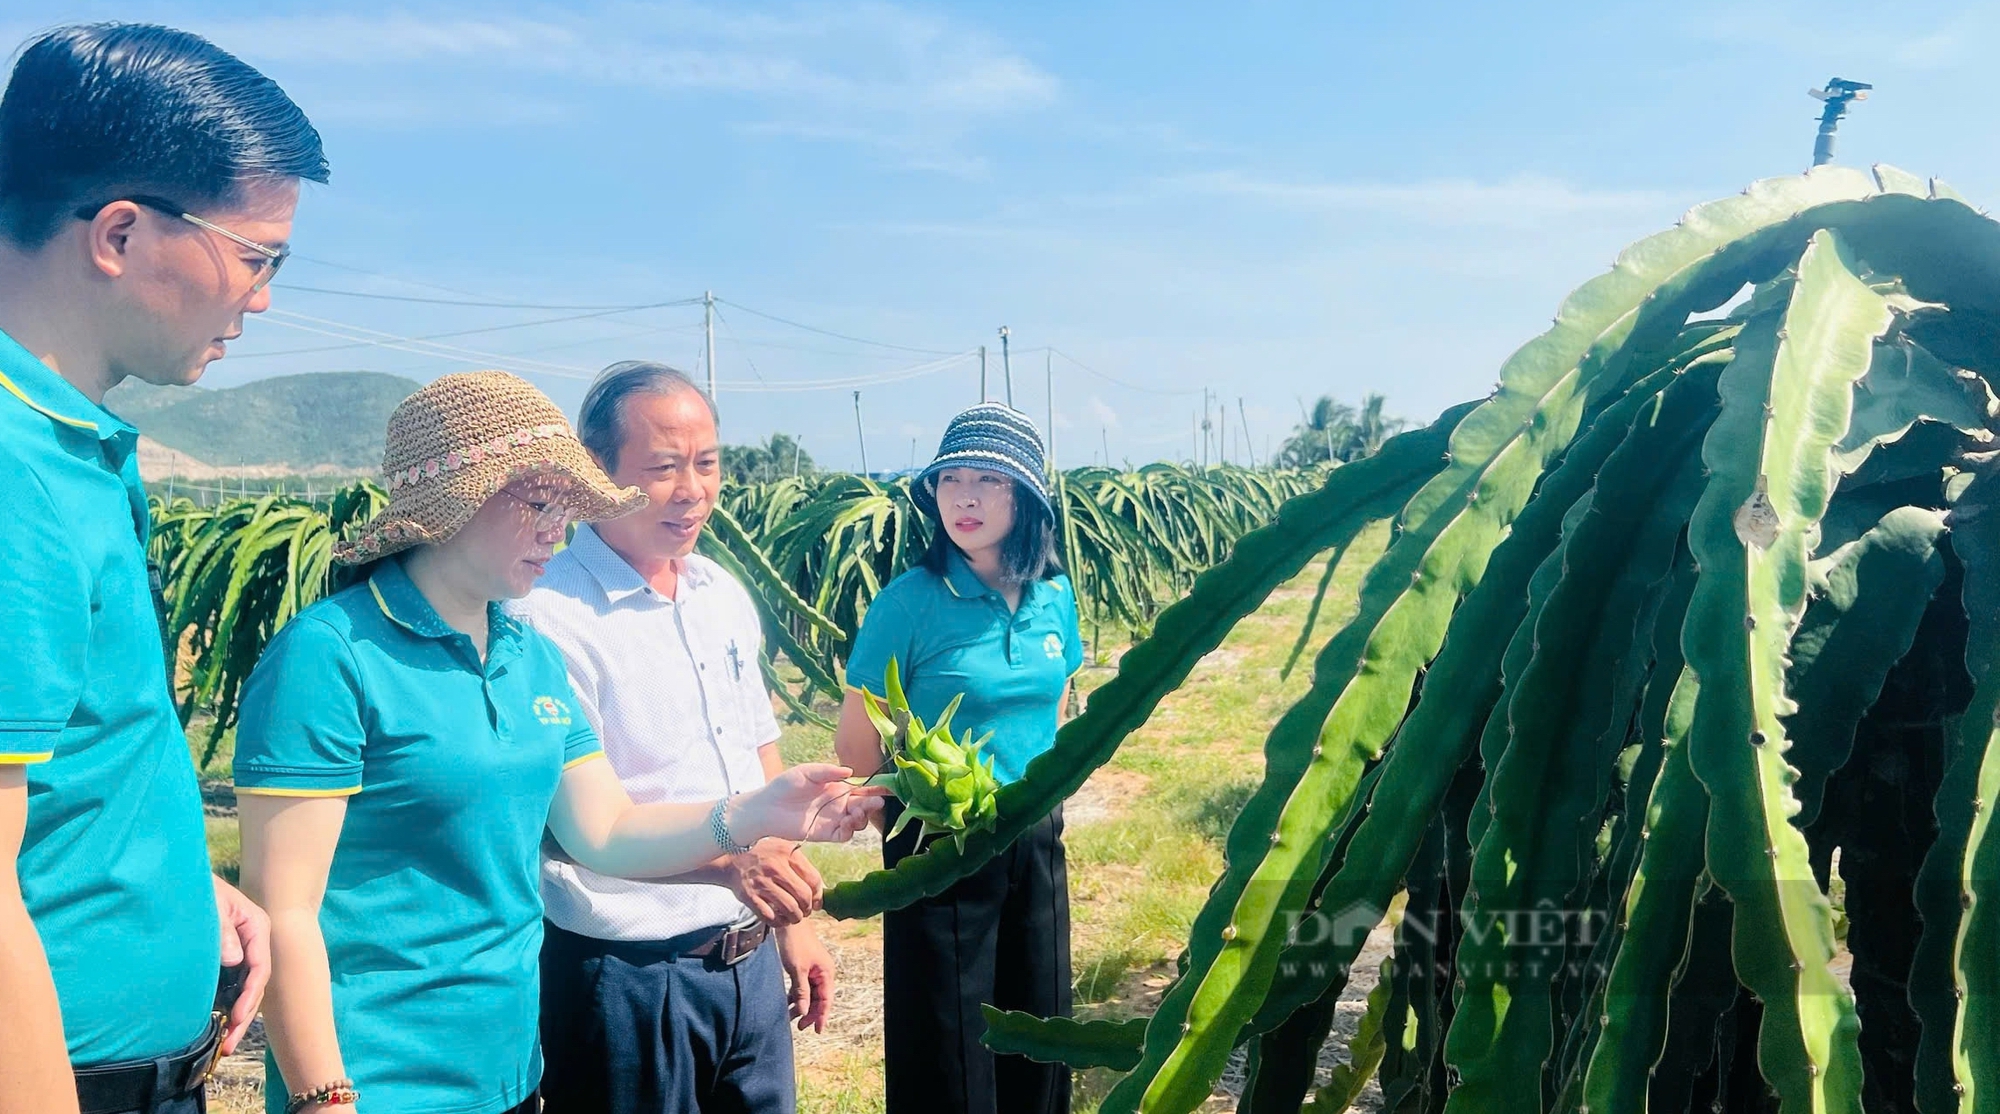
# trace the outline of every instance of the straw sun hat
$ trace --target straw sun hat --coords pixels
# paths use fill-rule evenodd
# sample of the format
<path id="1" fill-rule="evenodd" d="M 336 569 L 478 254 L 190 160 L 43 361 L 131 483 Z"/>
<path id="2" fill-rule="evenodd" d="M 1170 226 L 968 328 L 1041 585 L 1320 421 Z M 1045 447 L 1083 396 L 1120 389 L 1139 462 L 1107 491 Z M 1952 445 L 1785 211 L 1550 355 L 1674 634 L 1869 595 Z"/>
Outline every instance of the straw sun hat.
<path id="1" fill-rule="evenodd" d="M 528 382 L 505 372 L 484 371 L 445 375 L 410 395 L 394 410 L 388 424 L 383 471 L 390 502 L 351 540 L 336 544 L 334 557 L 344 564 L 362 564 L 416 545 L 445 542 L 469 521 L 484 502 L 514 480 L 529 476 L 559 477 L 571 483 L 564 501 L 577 521 L 590 522 L 619 517 L 645 506 L 646 496 L 636 488 L 618 488 L 595 463 L 555 404 Z"/>

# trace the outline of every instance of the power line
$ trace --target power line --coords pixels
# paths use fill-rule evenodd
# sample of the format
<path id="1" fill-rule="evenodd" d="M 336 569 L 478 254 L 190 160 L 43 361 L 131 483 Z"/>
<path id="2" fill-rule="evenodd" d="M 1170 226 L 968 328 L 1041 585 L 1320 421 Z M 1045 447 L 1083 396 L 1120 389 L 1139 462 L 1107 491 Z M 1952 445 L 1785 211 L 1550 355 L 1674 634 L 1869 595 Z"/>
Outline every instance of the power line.
<path id="1" fill-rule="evenodd" d="M 904 381 L 937 373 L 974 358 L 977 353 L 969 351 L 882 374 L 822 380 L 788 380 L 725 384 L 719 387 L 720 391 L 742 393 L 794 393 L 840 389 L 850 389 Z"/>
<path id="2" fill-rule="evenodd" d="M 1088 373 L 1119 386 L 1139 392 L 1169 396 L 1184 396 L 1204 393 L 1203 391 L 1190 389 L 1167 389 L 1142 386 L 1127 382 L 1091 367 L 1060 349 L 1048 345 L 1048 350 L 1057 355 L 1061 355 L 1065 360 Z"/>
<path id="3" fill-rule="evenodd" d="M 742 343 L 738 338 L 724 316 L 719 311 L 715 313 L 715 317 L 723 323 L 725 330 L 732 341 L 740 345 Z M 753 376 L 760 382 L 765 380 L 747 352 L 743 356 L 745 363 L 749 366 Z"/>
<path id="4" fill-rule="evenodd" d="M 525 375 L 592 380 L 596 373 L 590 369 L 544 361 L 518 359 L 522 352 L 511 355 L 436 343 L 444 339 L 663 308 L 704 304 L 708 297 L 623 305 L 520 302 L 483 297 L 457 288 L 398 277 L 317 258 L 298 256 L 300 261 L 455 294 L 464 298 L 434 298 L 283 284 L 283 290 L 399 303 L 574 312 L 572 316 L 418 336 L 400 334 L 289 311 L 268 310 L 269 320 L 289 328 L 342 340 L 348 343 L 244 355 L 241 359 L 365 348 L 386 348 L 452 363 L 472 362 Z M 846 389 L 909 380 L 938 372 L 971 358 L 974 352 L 951 352 L 874 340 L 806 324 L 728 300 L 731 307 L 776 323 L 855 344 L 942 358 L 884 373 L 822 380 L 767 381 L 745 354 L 757 383 L 734 384 L 720 389 L 742 393 L 775 393 Z M 538 352 L 599 342 L 590 340 L 526 350 Z M 851 357 L 869 355 L 800 348 L 804 351 Z M 669 328 L 640 331 L 636 336 L 673 330 Z M 737 338 L 725 318 L 733 343 L 750 344 Z M 782 348 L 789 346 L 766 342 L 759 346 Z"/>
<path id="5" fill-rule="evenodd" d="M 703 327 L 697 322 L 641 329 L 614 337 L 592 337 L 515 350 L 511 355 L 519 356 L 599 344 L 621 343 L 626 341 L 669 333 L 685 333 L 698 331 Z"/>
<path id="6" fill-rule="evenodd" d="M 943 356 L 955 354 L 944 351 L 871 340 L 816 327 L 773 315 L 726 299 L 716 298 L 717 302 L 729 305 L 762 318 L 807 331 L 851 342 L 921 354 Z"/>
<path id="7" fill-rule="evenodd" d="M 306 263 L 405 285 L 443 292 L 474 300 L 462 303 L 440 300 L 444 304 L 463 304 L 493 307 L 547 309 L 558 310 L 611 308 L 611 304 L 574 306 L 516 302 L 486 293 L 387 273 L 307 255 L 295 253 L 291 258 L 295 263 Z M 340 290 L 325 290 L 309 287 L 294 287 L 282 283 L 281 288 L 360 297 L 391 298 L 395 296 Z"/>
<path id="8" fill-rule="evenodd" d="M 274 309 L 266 312 L 271 322 L 302 331 L 344 339 L 355 339 L 355 334 L 370 334 L 379 347 L 458 362 L 470 362 L 527 376 L 593 380 L 598 373 L 593 369 L 544 361 L 520 360 L 517 356 L 441 344 L 323 318 Z M 792 393 L 855 388 L 908 380 L 933 374 L 972 358 L 976 354 L 971 350 L 888 372 L 838 378 L 732 383 L 719 389 L 739 393 Z"/>
<path id="9" fill-rule="evenodd" d="M 580 311 L 628 312 L 636 310 L 700 304 L 702 299 L 692 298 L 645 304 L 609 305 L 559 304 L 462 299 L 446 299 L 345 290 L 288 284 L 277 284 L 277 289 L 288 292 L 297 292 L 406 303 L 488 308 L 525 309 L 552 311 Z"/>
<path id="10" fill-rule="evenodd" d="M 433 357 L 454 357 L 471 362 L 483 362 L 494 368 L 521 373 L 569 378 L 592 379 L 596 373 L 590 369 L 541 361 L 524 361 L 539 366 L 541 370 L 529 371 L 512 356 L 424 341 L 420 339 L 292 312 L 273 309 L 266 311 L 267 318 L 285 327 L 345 340 L 362 339 L 356 334 L 368 334 L 379 339 L 379 347 Z M 349 331 L 342 333 L 316 326 L 328 325 Z"/>
<path id="11" fill-rule="evenodd" d="M 770 349 L 840 357 L 850 359 L 887 360 L 901 360 L 907 357 L 895 352 L 860 352 L 829 349 L 771 341 L 743 340 L 731 331 L 731 339 L 734 344 L 746 347 Z"/>
<path id="12" fill-rule="evenodd" d="M 411 341 L 426 341 L 497 332 L 606 317 L 617 314 L 684 305 L 686 303 L 676 301 L 574 314 L 557 317 L 402 338 Z M 345 344 L 316 346 L 247 354 L 236 358 L 239 360 L 329 352 L 379 346 L 379 341 L 358 341 Z"/>

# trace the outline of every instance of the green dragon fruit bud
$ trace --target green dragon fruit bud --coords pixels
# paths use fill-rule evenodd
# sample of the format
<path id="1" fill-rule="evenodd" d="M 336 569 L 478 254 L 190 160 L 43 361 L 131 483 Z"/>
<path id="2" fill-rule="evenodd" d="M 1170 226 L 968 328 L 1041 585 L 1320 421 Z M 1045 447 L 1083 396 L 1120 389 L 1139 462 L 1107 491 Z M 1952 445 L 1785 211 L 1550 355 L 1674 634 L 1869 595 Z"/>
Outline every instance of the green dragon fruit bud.
<path id="1" fill-rule="evenodd" d="M 888 836 L 893 839 L 912 820 L 921 822 L 923 836 L 950 832 L 962 850 L 967 832 L 992 829 L 997 823 L 997 783 L 992 756 L 980 753 L 992 737 L 991 731 L 975 740 L 972 729 L 965 729 L 961 741 L 954 739 L 950 721 L 962 704 L 963 694 L 955 695 L 933 726 L 928 726 L 910 710 L 897 663 L 892 657 L 885 674 L 886 699 L 864 691 L 863 703 L 896 771 L 889 783 L 904 806 L 904 813 Z"/>

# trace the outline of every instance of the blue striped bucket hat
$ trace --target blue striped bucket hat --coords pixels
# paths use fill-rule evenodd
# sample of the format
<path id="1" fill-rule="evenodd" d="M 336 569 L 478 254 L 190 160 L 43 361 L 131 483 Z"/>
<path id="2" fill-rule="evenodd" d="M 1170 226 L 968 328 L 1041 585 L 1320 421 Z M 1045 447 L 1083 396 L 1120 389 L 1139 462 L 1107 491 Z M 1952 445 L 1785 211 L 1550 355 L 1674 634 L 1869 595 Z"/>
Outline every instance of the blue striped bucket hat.
<path id="1" fill-rule="evenodd" d="M 935 476 L 946 468 L 961 467 L 984 469 L 1009 476 L 1019 489 L 1031 494 L 1046 511 L 1052 512 L 1046 473 L 1044 442 L 1029 416 L 1002 403 L 986 402 L 967 409 L 956 415 L 946 427 L 935 459 L 914 479 L 910 495 L 919 508 L 935 519 L 939 515 L 934 488 Z"/>

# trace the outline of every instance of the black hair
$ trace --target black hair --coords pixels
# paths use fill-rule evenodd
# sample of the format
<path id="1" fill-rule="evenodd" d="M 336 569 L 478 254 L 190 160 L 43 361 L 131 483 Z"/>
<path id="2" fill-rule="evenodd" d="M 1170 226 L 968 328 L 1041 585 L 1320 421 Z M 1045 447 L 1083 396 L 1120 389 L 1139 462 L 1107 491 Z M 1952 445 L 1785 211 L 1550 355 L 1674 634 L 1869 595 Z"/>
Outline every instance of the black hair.
<path id="1" fill-rule="evenodd" d="M 234 202 L 243 181 L 262 179 L 300 179 L 324 183 L 330 175 L 319 135 L 303 112 L 274 81 L 197 34 L 149 24 L 100 23 L 62 26 L 32 39 L 21 52 L 0 102 L 0 234 L 22 248 L 39 249 L 79 208 L 141 194 L 162 196 L 194 212 Z"/>
<path id="2" fill-rule="evenodd" d="M 1063 569 L 1058 558 L 1053 517 L 1040 500 L 1021 494 L 1019 482 L 1010 480 L 1014 491 L 1014 520 L 1000 546 L 999 563 L 1003 580 L 1011 584 L 1022 585 L 1062 575 Z M 949 555 L 955 551 L 963 553 L 942 524 L 941 512 L 932 514 L 932 530 L 928 546 L 919 561 L 919 565 L 941 578 L 947 576 Z M 918 482 L 934 483 L 930 478 Z"/>
<path id="3" fill-rule="evenodd" d="M 640 360 L 629 360 L 615 363 L 606 368 L 591 385 L 580 408 L 576 429 L 578 438 L 606 473 L 616 473 L 625 435 L 624 417 L 630 398 L 639 394 L 669 395 L 686 391 L 703 400 L 719 428 L 719 416 L 714 402 L 687 373 L 662 363 Z"/>

